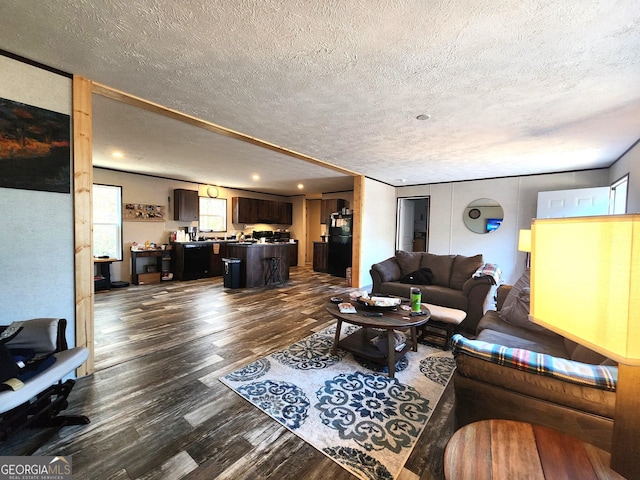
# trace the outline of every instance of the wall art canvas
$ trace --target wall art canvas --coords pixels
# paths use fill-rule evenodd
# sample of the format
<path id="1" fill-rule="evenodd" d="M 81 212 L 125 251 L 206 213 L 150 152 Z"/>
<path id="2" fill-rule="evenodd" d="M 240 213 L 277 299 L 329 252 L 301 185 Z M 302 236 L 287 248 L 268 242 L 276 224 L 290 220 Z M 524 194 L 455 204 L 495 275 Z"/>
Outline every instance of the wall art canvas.
<path id="1" fill-rule="evenodd" d="M 70 116 L 6 99 L 0 98 L 0 187 L 63 193 L 71 193 Z"/>

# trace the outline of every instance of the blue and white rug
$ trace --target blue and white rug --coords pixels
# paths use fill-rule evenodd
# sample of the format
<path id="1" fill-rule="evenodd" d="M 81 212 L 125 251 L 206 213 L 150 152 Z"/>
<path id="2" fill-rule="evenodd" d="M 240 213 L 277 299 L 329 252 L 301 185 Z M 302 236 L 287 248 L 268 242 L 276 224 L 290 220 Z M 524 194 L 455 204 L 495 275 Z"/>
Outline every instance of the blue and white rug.
<path id="1" fill-rule="evenodd" d="M 431 415 L 453 373 L 455 365 L 451 352 L 420 344 L 417 352 L 409 352 L 396 366 L 395 378 L 390 378 L 385 374 L 386 368 L 355 359 L 351 354 L 339 349 L 335 357 L 330 352 L 335 331 L 333 326 L 220 378 L 223 383 L 359 478 L 366 479 L 393 479 L 397 478 Z M 359 327 L 343 325 L 342 338 Z"/>

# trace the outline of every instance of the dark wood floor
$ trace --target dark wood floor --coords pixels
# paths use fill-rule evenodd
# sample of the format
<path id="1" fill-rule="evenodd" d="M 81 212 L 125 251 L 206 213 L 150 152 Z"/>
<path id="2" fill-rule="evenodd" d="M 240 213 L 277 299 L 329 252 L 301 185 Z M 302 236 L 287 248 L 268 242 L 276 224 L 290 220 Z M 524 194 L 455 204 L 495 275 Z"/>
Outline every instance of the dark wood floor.
<path id="1" fill-rule="evenodd" d="M 331 324 L 334 320 L 323 310 L 326 298 L 353 290 L 345 287 L 345 280 L 312 271 L 308 266 L 292 267 L 290 282 L 284 287 L 237 290 L 224 289 L 221 278 L 130 287 L 96 294 L 95 305 L 96 373 L 78 380 L 70 399 L 68 412 L 88 415 L 92 421 L 88 426 L 64 428 L 37 451 L 35 455 L 72 455 L 74 479 L 259 479 L 351 479 L 355 478 L 332 461 L 225 387 L 218 378 L 256 359 L 282 348 Z M 453 432 L 453 392 L 450 384 L 405 467 L 401 479 L 441 479 L 444 446 Z M 40 431 L 27 430 L 0 446 L 0 455 L 21 454 L 39 439 Z"/>

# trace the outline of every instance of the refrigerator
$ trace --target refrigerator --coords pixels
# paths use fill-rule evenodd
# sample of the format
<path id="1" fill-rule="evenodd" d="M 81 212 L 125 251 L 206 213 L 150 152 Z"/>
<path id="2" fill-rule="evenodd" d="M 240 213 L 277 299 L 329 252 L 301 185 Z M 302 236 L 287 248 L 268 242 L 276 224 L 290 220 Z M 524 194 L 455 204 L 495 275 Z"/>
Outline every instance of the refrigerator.
<path id="1" fill-rule="evenodd" d="M 346 269 L 352 266 L 352 234 L 353 216 L 350 214 L 333 213 L 330 218 L 329 223 L 328 254 L 327 263 L 327 270 L 329 274 L 341 277 L 346 277 Z"/>

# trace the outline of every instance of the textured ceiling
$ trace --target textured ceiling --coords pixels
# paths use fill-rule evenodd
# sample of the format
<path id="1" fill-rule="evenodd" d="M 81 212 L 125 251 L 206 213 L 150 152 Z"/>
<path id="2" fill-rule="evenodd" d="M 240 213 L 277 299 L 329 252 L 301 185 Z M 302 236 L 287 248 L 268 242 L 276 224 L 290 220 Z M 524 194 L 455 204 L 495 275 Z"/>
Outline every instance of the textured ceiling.
<path id="1" fill-rule="evenodd" d="M 210 1 L 112 0 L 104 3 L 93 0 L 2 0 L 0 7 L 0 48 L 89 79 L 239 132 L 396 186 L 603 167 L 609 166 L 640 137 L 640 3 L 636 0 L 493 0 L 449 1 L 327 0 L 308 2 L 298 0 Z M 298 179 L 309 192 L 341 190 L 350 184 L 350 177 L 274 152 L 160 118 L 105 99 L 95 100 L 95 165 L 277 193 L 295 194 Z M 108 156 L 110 146 L 124 150 L 126 158 L 115 161 Z M 254 185 L 248 175 L 258 169 L 263 183 Z M 419 114 L 430 114 L 430 120 L 416 120 Z"/>

